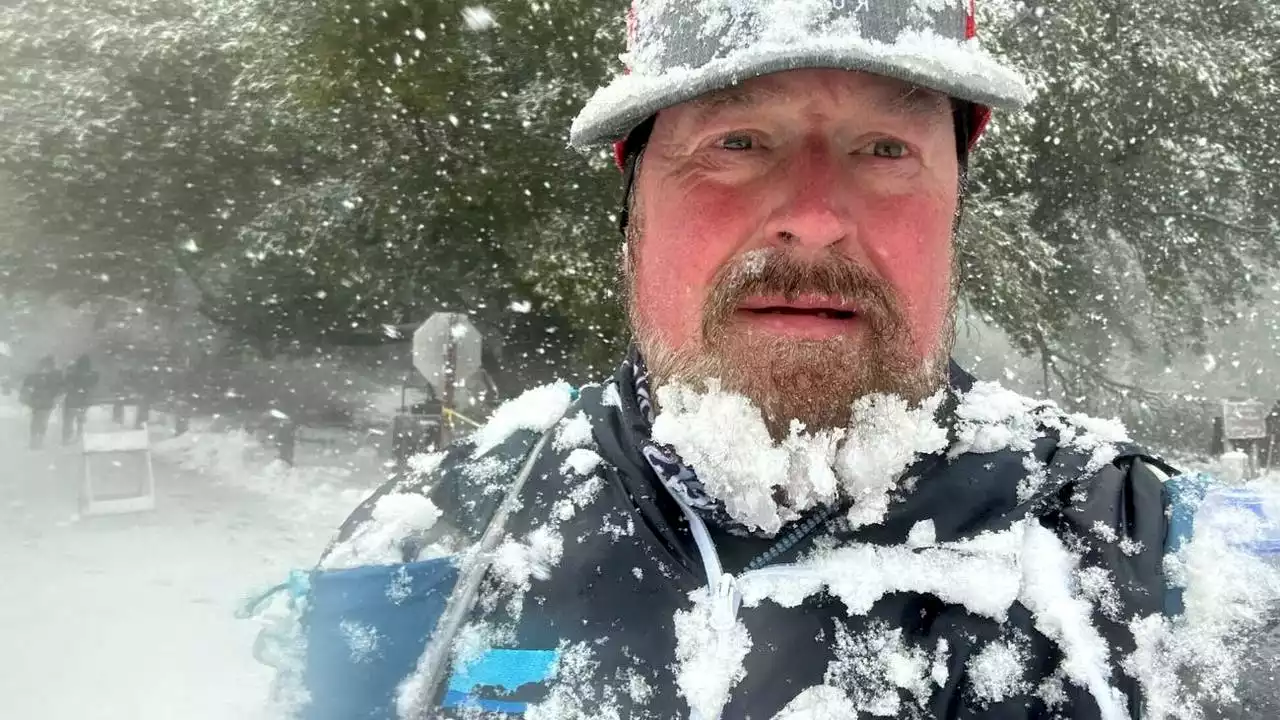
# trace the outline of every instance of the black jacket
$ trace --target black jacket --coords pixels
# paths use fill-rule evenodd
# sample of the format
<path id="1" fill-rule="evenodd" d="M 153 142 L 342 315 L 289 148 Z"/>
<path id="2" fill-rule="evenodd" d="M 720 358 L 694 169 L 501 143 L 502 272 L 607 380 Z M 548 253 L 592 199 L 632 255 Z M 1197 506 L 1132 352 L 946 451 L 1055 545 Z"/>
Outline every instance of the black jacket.
<path id="1" fill-rule="evenodd" d="M 24 403 L 33 409 L 46 410 L 53 407 L 58 397 L 63 391 L 63 377 L 60 371 L 55 369 L 35 371 L 25 377 L 21 391 L 21 398 Z"/>
<path id="2" fill-rule="evenodd" d="M 518 508 L 507 525 L 507 537 L 519 541 L 534 529 L 553 524 L 562 540 L 562 554 L 547 574 L 534 573 L 524 594 L 499 580 L 500 571 L 491 570 L 470 621 L 508 630 L 492 647 L 554 653 L 563 664 L 544 678 L 512 688 L 473 679 L 437 692 L 435 717 L 473 717 L 458 707 L 459 693 L 492 709 L 493 700 L 553 708 L 539 717 L 571 717 L 666 718 L 689 717 L 689 705 L 677 690 L 674 615 L 691 607 L 690 595 L 709 583 L 681 509 L 637 450 L 642 426 L 628 396 L 606 386 L 585 387 L 565 418 L 584 413 L 591 426 L 591 443 L 578 451 L 578 461 L 601 457 L 588 478 L 577 474 L 556 429 L 534 462 Z M 878 598 L 866 615 L 851 614 L 841 601 L 824 592 L 791 609 L 768 601 L 738 611 L 752 641 L 743 679 L 734 688 L 721 718 L 768 720 L 808 689 L 825 683 L 839 688 L 861 706 L 898 702 L 898 717 L 975 718 L 1102 718 L 1089 691 L 1062 677 L 1063 650 L 1043 632 L 1029 608 L 1015 602 L 1002 623 L 928 594 L 898 591 Z M 1128 446 L 1096 472 L 1084 472 L 1089 456 L 1060 447 L 1058 431 L 1045 428 L 1031 454 L 1048 467 L 1048 479 L 1032 497 L 1019 501 L 1019 486 L 1028 475 L 1026 454 L 1009 451 L 924 458 L 910 470 L 918 479 L 913 490 L 895 499 L 883 523 L 852 530 L 841 521 L 792 523 L 776 540 L 736 537 L 711 529 L 726 572 L 793 562 L 816 547 L 851 544 L 901 545 L 919 520 L 932 520 L 938 544 L 1005 530 L 1028 515 L 1083 555 L 1083 566 L 1103 569 L 1114 579 L 1115 595 L 1093 606 L 1092 620 L 1110 649 L 1110 684 L 1123 694 L 1128 716 L 1139 717 L 1140 689 L 1118 667 L 1134 646 L 1126 625 L 1131 618 L 1160 613 L 1164 585 L 1161 564 L 1166 528 L 1160 478 L 1150 467 L 1159 462 Z M 341 544 L 366 527 L 377 500 L 389 493 L 426 493 L 442 512 L 441 521 L 424 536 L 403 539 L 403 560 L 412 562 L 423 549 L 449 536 L 455 549 L 478 540 L 541 432 L 521 430 L 478 459 L 471 443 L 455 446 L 430 476 L 388 484 L 349 519 L 336 543 Z M 926 694 L 899 688 L 850 661 L 851 646 L 859 638 L 900 640 L 904 654 L 942 664 Z M 997 641 L 1014 648 L 1025 672 L 1005 692 L 978 691 L 973 672 L 982 651 Z M 591 662 L 565 669 L 563 658 L 581 648 Z M 567 513 L 565 502 L 575 490 L 591 499 Z M 973 379 L 956 371 L 952 386 L 966 391 Z"/>

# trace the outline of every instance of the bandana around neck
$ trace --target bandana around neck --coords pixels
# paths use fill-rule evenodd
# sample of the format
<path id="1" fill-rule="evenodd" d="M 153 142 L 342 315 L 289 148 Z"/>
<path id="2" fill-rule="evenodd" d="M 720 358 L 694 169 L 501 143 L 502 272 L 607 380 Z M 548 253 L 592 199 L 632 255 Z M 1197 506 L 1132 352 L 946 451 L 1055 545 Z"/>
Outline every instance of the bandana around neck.
<path id="1" fill-rule="evenodd" d="M 619 391 L 626 400 L 622 403 L 624 410 L 635 414 L 632 424 L 642 431 L 639 450 L 664 486 L 705 521 L 732 534 L 745 537 L 769 537 L 765 533 L 754 532 L 744 524 L 734 519 L 727 511 L 723 502 L 709 495 L 696 473 L 671 446 L 657 442 L 652 437 L 652 427 L 656 416 L 649 374 L 641 353 L 633 349 L 619 381 Z M 623 382 L 629 375 L 631 382 L 629 387 Z"/>

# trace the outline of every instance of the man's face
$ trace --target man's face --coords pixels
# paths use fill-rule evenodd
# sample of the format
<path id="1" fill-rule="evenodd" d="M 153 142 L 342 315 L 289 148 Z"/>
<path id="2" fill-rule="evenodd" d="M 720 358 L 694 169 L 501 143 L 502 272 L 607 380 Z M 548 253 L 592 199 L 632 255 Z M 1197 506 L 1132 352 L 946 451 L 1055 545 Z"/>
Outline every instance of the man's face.
<path id="1" fill-rule="evenodd" d="M 954 317 L 952 233 L 957 207 L 959 172 L 950 100 L 943 96 L 873 75 L 836 70 L 799 70 L 766 76 L 661 112 L 638 171 L 628 251 L 629 311 L 637 340 L 657 384 L 677 379 L 697 383 L 712 377 L 760 405 L 776 434 L 784 434 L 792 418 L 812 429 L 844 426 L 855 398 L 874 392 L 895 393 L 917 401 L 941 386 L 952 341 Z"/>

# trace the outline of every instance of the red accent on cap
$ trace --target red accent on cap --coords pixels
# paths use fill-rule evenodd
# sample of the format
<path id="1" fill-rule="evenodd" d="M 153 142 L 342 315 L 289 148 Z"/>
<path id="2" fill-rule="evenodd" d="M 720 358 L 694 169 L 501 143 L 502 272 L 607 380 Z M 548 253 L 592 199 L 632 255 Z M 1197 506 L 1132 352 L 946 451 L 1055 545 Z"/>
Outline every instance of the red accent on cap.
<path id="1" fill-rule="evenodd" d="M 635 1 L 628 8 L 626 29 L 627 45 L 628 51 L 634 49 L 638 32 L 638 20 Z M 626 139 L 614 142 L 614 157 L 615 163 L 619 169 L 625 171 L 626 155 Z M 624 75 L 629 74 L 632 69 L 626 65 L 623 69 Z"/>
<path id="2" fill-rule="evenodd" d="M 972 151 L 984 134 L 991 120 L 992 112 L 990 108 L 985 106 L 974 104 L 972 116 L 973 125 L 969 142 L 969 150 Z"/>
<path id="3" fill-rule="evenodd" d="M 627 34 L 626 32 L 628 50 L 633 49 L 637 39 L 638 29 L 638 18 L 634 1 L 628 9 L 627 22 Z"/>
<path id="4" fill-rule="evenodd" d="M 991 120 L 992 112 L 989 107 L 973 104 L 972 130 L 969 142 L 969 150 L 972 151 L 984 134 Z M 966 39 L 972 39 L 977 37 L 976 7 L 976 0 L 969 0 L 969 8 L 966 18 L 966 29 L 965 33 Z"/>

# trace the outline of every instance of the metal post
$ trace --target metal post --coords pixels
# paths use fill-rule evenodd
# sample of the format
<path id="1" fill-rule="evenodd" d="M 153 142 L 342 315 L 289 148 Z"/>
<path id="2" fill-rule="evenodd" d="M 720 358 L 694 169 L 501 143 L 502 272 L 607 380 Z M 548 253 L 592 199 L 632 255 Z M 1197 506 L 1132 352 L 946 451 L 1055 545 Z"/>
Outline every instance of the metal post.
<path id="1" fill-rule="evenodd" d="M 444 391 L 442 395 L 441 438 L 441 448 L 446 447 L 452 443 L 453 433 L 451 412 L 454 408 L 455 396 L 455 379 L 457 360 L 457 342 L 451 331 L 448 335 L 446 350 L 446 360 L 444 370 Z"/>
<path id="2" fill-rule="evenodd" d="M 135 419 L 135 429 L 140 429 L 149 423 L 150 409 L 150 395 L 143 395 L 138 404 Z"/>

